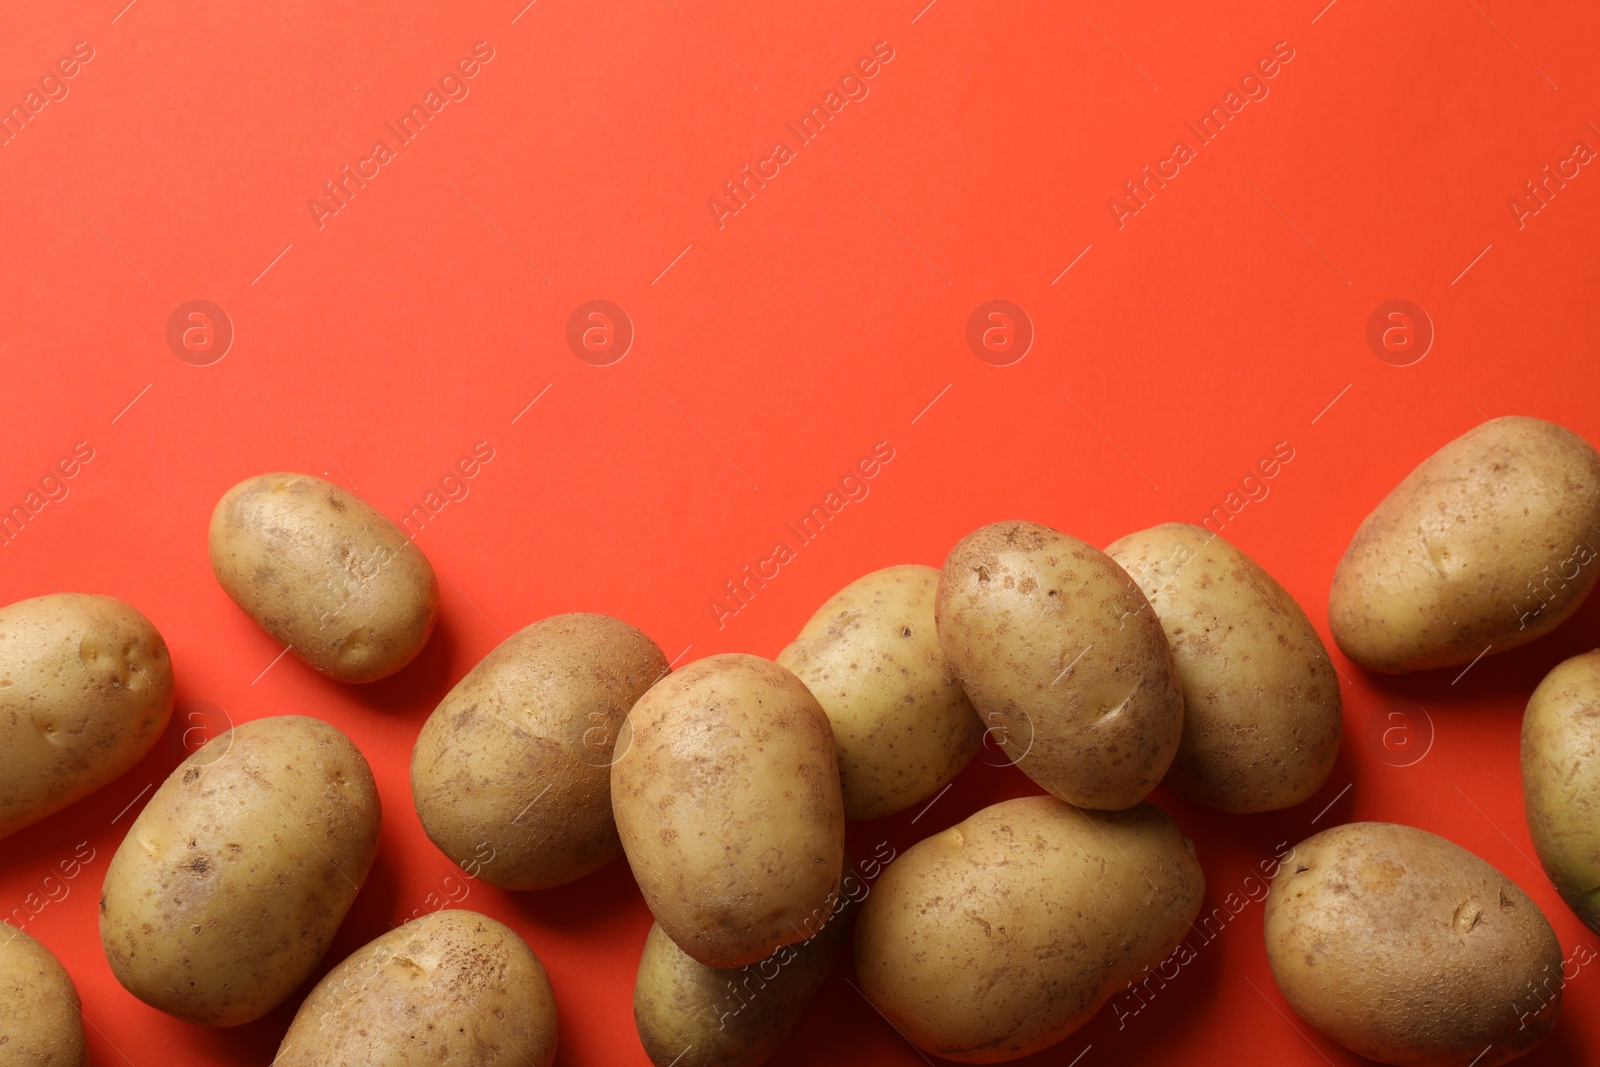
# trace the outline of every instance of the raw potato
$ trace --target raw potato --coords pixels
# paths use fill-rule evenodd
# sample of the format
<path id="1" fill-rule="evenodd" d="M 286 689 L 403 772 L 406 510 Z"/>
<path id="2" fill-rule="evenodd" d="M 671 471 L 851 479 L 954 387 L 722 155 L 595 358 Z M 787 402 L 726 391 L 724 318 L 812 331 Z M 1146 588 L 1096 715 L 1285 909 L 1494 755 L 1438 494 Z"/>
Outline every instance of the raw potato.
<path id="1" fill-rule="evenodd" d="M 217 736 L 177 766 L 134 821 L 107 870 L 100 907 L 100 937 L 114 975 L 137 998 L 180 1019 L 206 1026 L 231 1026 L 255 1020 L 289 997 L 317 966 L 370 869 L 377 847 L 381 815 L 378 795 L 367 761 L 342 732 L 319 720 L 295 715 L 254 720 Z"/>
<path id="2" fill-rule="evenodd" d="M 1361 524 L 1335 572 L 1329 598 L 1330 625 L 1337 644 L 1353 661 L 1378 672 L 1397 673 L 1464 664 L 1485 653 L 1499 653 L 1536 639 L 1570 616 L 1589 593 L 1600 571 L 1594 564 L 1600 541 L 1600 456 L 1584 438 L 1554 423 L 1513 415 L 1489 421 L 1449 443 L 1414 469 Z"/>
<path id="3" fill-rule="evenodd" d="M 1225 540 L 1196 525 L 1169 523 L 1123 537 L 1106 549 L 1144 591 L 1168 639 L 1183 689 L 1183 737 L 1164 784 L 1186 799 L 1238 814 L 1287 808 L 1310 798 L 1327 779 L 1339 751 L 1342 725 L 1341 700 L 1337 676 L 1327 652 L 1300 606 L 1263 568 Z"/>
<path id="4" fill-rule="evenodd" d="M 658 682 L 634 705 L 616 745 L 623 754 L 612 766 L 611 791 L 616 823 L 632 871 L 651 912 L 671 939 L 699 963 L 721 968 L 741 967 L 764 959 L 783 946 L 807 938 L 802 924 L 838 890 L 843 855 L 844 819 L 836 753 L 828 717 L 803 683 L 775 663 L 750 655 L 728 654 L 699 659 Z"/>
<path id="5" fill-rule="evenodd" d="M 558 1036 L 556 1004 L 549 980 L 537 956 L 513 930 L 486 916 L 467 910 L 442 910 L 404 924 L 355 951 L 317 984 L 298 1011 L 273 1062 L 274 1067 L 522 1067 L 549 1067 L 554 1061 Z"/>
<path id="6" fill-rule="evenodd" d="M 1050 797 L 1031 796 L 998 803 L 915 845 L 889 866 L 863 904 L 856 935 L 856 972 L 863 992 L 905 1037 L 926 1053 L 972 1064 L 1019 1059 L 1057 1043 L 1087 1022 L 1108 998 L 1172 952 L 1187 933 L 1204 896 L 1204 877 L 1190 842 L 1164 812 L 1148 803 L 1120 812 L 1084 812 Z"/>
<path id="7" fill-rule="evenodd" d="M 632 705 L 669 670 L 664 654 L 647 636 L 624 622 L 602 615 L 576 614 L 553 617 L 523 628 L 492 651 L 447 695 L 423 727 L 412 756 L 411 781 L 417 812 L 428 835 L 448 857 L 480 880 L 508 889 L 532 889 L 563 885 L 622 856 L 609 793 L 614 741 Z"/>
<path id="8" fill-rule="evenodd" d="M 67 592 L 21 601 L 0 609 L 0 839 L 43 818 L 115 780 L 141 760 L 166 728 L 174 702 L 174 679 L 167 647 L 152 623 L 130 605 L 110 597 Z"/>
<path id="9" fill-rule="evenodd" d="M 938 590 L 937 625 L 941 646 L 986 726 L 1017 766 L 1056 797 L 1082 807 L 1113 810 L 1136 805 L 1162 780 L 1179 746 L 1183 720 L 1182 694 L 1172 654 L 1160 625 L 1139 588 L 1112 559 L 1090 545 L 1044 526 L 1021 521 L 984 526 L 959 542 L 946 561 Z"/>
<path id="10" fill-rule="evenodd" d="M 909 565 L 882 569 L 855 581 L 823 606 L 776 659 L 808 685 L 830 718 L 838 753 L 846 819 L 873 819 L 899 812 L 935 793 L 957 775 L 978 750 L 984 729 L 938 644 L 933 606 L 940 572 L 932 567 Z"/>
<path id="11" fill-rule="evenodd" d="M 1326 830 L 1300 843 L 1278 869 L 1264 908 L 1266 948 L 1271 971 L 1290 1006 L 1309 1023 L 1349 1049 L 1380 1062 L 1417 1067 L 1491 1067 L 1519 1057 L 1544 1039 L 1555 1023 L 1560 1004 L 1563 962 L 1560 944 L 1542 913 L 1523 891 L 1484 860 L 1442 838 L 1412 827 L 1383 823 L 1352 823 Z"/>
<path id="12" fill-rule="evenodd" d="M 217 504 L 210 524 L 209 545 L 212 568 L 221 587 L 255 621 L 313 668 L 341 682 L 370 683 L 399 671 L 419 653 L 434 628 L 440 593 L 432 567 L 416 544 L 368 503 L 330 482 L 303 474 L 273 473 L 246 479 L 229 490 Z"/>
<path id="13" fill-rule="evenodd" d="M 81 1067 L 88 1062 L 79 997 L 71 977 L 50 950 L 22 930 L 0 924 L 0 1061 L 11 1067 Z"/>
<path id="14" fill-rule="evenodd" d="M 1600 653 L 1599 649 L 1567 660 L 1551 670 L 1533 693 L 1523 719 L 1521 749 L 1522 777 L 1526 815 L 1532 840 L 1543 867 L 1566 903 L 1586 925 L 1600 933 L 1600 824 L 1595 817 L 1600 808 L 1600 684 Z"/>

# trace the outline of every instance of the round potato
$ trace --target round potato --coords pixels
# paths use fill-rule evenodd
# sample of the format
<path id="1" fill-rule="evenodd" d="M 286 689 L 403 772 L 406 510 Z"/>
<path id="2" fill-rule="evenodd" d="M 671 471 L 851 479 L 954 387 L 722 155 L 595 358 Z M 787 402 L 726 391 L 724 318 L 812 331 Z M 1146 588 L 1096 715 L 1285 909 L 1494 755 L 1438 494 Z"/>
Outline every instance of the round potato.
<path id="1" fill-rule="evenodd" d="M 1329 619 L 1335 641 L 1350 659 L 1376 672 L 1397 673 L 1457 665 L 1523 645 L 1554 628 L 1578 608 L 1600 573 L 1594 563 L 1600 542 L 1600 455 L 1584 438 L 1556 424 L 1530 417 L 1498 417 L 1465 433 L 1419 464 L 1360 525 L 1335 572 L 1329 596 Z"/>
<path id="2" fill-rule="evenodd" d="M 612 766 L 611 791 L 617 827 L 632 871 L 650 910 L 670 938 L 697 962 L 720 968 L 742 967 L 809 936 L 801 925 L 838 890 L 843 853 L 844 819 L 836 752 L 828 717 L 803 683 L 777 664 L 750 655 L 724 654 L 697 660 L 656 683 L 633 707 L 616 745 L 622 754 Z"/>
<path id="3" fill-rule="evenodd" d="M 1600 681 L 1600 653 L 1599 649 L 1567 660 L 1551 670 L 1531 696 L 1523 719 L 1521 745 L 1522 778 L 1526 816 L 1532 840 L 1545 871 L 1567 904 L 1587 926 L 1600 933 L 1600 826 L 1594 815 L 1600 808 Z"/>
<path id="4" fill-rule="evenodd" d="M 985 724 L 1017 767 L 1058 798 L 1082 807 L 1113 810 L 1136 805 L 1162 780 L 1178 748 L 1183 728 L 1182 692 L 1170 647 L 1143 593 L 1115 561 L 1092 546 L 1046 527 L 1022 521 L 982 527 L 959 542 L 947 559 L 939 585 L 936 614 L 939 644 Z"/>
<path id="5" fill-rule="evenodd" d="M 1491 1067 L 1519 1057 L 1544 1039 L 1556 1022 L 1561 995 L 1563 961 L 1560 945 L 1546 918 L 1522 890 L 1484 860 L 1444 839 L 1412 827 L 1383 823 L 1355 823 L 1331 828 L 1300 843 L 1278 869 L 1263 909 L 1269 967 L 1289 1004 L 1306 1021 L 1352 1051 L 1380 1062 L 1415 1067 Z"/>
<path id="6" fill-rule="evenodd" d="M 1149 803 L 1119 812 L 1085 812 L 1051 797 L 1031 796 L 995 804 L 914 846 L 890 864 L 863 903 L 856 933 L 855 964 L 862 991 L 899 1031 L 924 1052 L 969 1064 L 1019 1059 L 1057 1043 L 1087 1022 L 1108 998 L 1177 948 L 1198 913 L 1206 884 L 1191 844 L 1166 814 Z"/>
<path id="7" fill-rule="evenodd" d="M 407 923 L 363 946 L 329 972 L 302 1003 L 273 1061 L 274 1067 L 477 1067 L 550 1067 L 555 1058 L 558 1031 L 556 1002 L 548 977 L 537 956 L 513 930 L 486 916 L 467 910 L 442 910 Z"/>
<path id="8" fill-rule="evenodd" d="M 114 975 L 137 998 L 180 1019 L 205 1026 L 231 1026 L 255 1020 L 289 997 L 317 966 L 366 877 L 376 853 L 381 816 L 379 800 L 367 761 L 344 734 L 325 722 L 307 717 L 284 716 L 251 721 L 217 736 L 177 766 L 134 821 L 107 870 L 100 907 L 100 938 Z"/>
<path id="9" fill-rule="evenodd" d="M 68 972 L 45 946 L 18 928 L 0 924 L 0 1061 L 15 1067 L 81 1067 L 88 1062 L 79 996 Z"/>
<path id="10" fill-rule="evenodd" d="M 426 833 L 449 858 L 483 881 L 508 889 L 536 889 L 567 883 L 622 856 L 609 793 L 614 740 L 635 701 L 668 672 L 667 660 L 656 644 L 632 626 L 604 615 L 574 614 L 549 618 L 518 631 L 485 657 L 444 699 L 423 727 L 412 756 L 411 781 L 416 808 Z"/>
<path id="11" fill-rule="evenodd" d="M 265 630 L 313 668 L 337 680 L 352 683 L 372 682 L 396 673 L 417 656 L 433 630 L 439 602 L 439 587 L 431 566 L 417 545 L 373 507 L 340 487 L 314 476 L 273 472 L 244 480 L 228 491 L 217 504 L 210 524 L 209 549 L 213 572 L 225 592 Z"/>
<path id="12" fill-rule="evenodd" d="M 933 567 L 906 565 L 879 570 L 854 582 L 821 607 L 776 661 L 805 682 L 829 716 L 838 753 L 845 814 L 851 820 L 873 819 L 899 812 L 939 791 L 970 761 L 980 745 L 984 728 L 946 661 L 938 642 L 933 610 L 940 572 Z"/>
<path id="13" fill-rule="evenodd" d="M 174 701 L 174 677 L 166 644 L 151 622 L 128 604 L 110 597 L 71 593 L 50 595 L 18 602 L 0 609 L 0 837 L 4 837 L 84 797 L 127 772 L 152 748 L 168 724 Z"/>
<path id="14" fill-rule="evenodd" d="M 1126 536 L 1106 549 L 1142 589 L 1169 640 L 1183 692 L 1182 740 L 1164 783 L 1183 798 L 1237 814 L 1287 808 L 1310 798 L 1328 778 L 1340 748 L 1342 708 L 1338 679 L 1327 652 L 1300 606 L 1267 572 L 1237 548 L 1202 527 L 1170 523 Z"/>

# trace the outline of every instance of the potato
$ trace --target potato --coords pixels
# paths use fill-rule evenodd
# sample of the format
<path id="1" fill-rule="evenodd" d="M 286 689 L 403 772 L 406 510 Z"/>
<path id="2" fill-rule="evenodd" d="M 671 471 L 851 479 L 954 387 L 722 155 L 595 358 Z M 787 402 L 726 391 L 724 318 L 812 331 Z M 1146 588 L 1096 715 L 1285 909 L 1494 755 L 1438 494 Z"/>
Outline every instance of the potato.
<path id="1" fill-rule="evenodd" d="M 1271 971 L 1290 1006 L 1314 1027 L 1356 1053 L 1381 1062 L 1419 1067 L 1492 1067 L 1518 1057 L 1543 1040 L 1554 1025 L 1559 1007 L 1563 964 L 1560 944 L 1542 913 L 1521 889 L 1485 861 L 1445 839 L 1412 827 L 1383 823 L 1353 823 L 1332 828 L 1301 842 L 1279 868 L 1264 907 L 1266 950 Z"/>
<path id="2" fill-rule="evenodd" d="M 518 631 L 485 657 L 445 698 L 423 727 L 412 756 L 411 781 L 417 812 L 429 837 L 449 858 L 485 882 L 508 889 L 544 888 L 572 881 L 623 855 L 610 804 L 610 767 L 616 735 L 635 701 L 669 670 L 665 656 L 649 638 L 630 625 L 602 615 L 574 614 L 549 618 Z"/>
<path id="3" fill-rule="evenodd" d="M 1339 751 L 1342 723 L 1339 682 L 1327 652 L 1300 606 L 1270 575 L 1244 553 L 1202 527 L 1172 522 L 1123 537 L 1106 549 L 1143 590 L 1170 643 L 1183 692 L 1182 739 L 1164 784 L 1186 799 L 1238 814 L 1287 808 L 1310 798 L 1327 779 Z"/>
<path id="4" fill-rule="evenodd" d="M 273 1062 L 274 1067 L 495 1067 L 551 1067 L 557 1044 L 557 1009 L 550 982 L 537 956 L 513 930 L 486 916 L 468 910 L 442 910 L 389 931 L 347 957 L 315 986 L 296 1014 Z"/>
<path id="5" fill-rule="evenodd" d="M 341 682 L 366 683 L 392 675 L 414 659 L 432 632 L 440 599 L 435 573 L 420 549 L 376 509 L 340 487 L 310 475 L 274 472 L 244 480 L 228 491 L 214 508 L 208 545 L 213 571 L 224 591 L 252 618 L 311 667 Z"/>
<path id="6" fill-rule="evenodd" d="M 904 810 L 943 788 L 978 751 L 984 729 L 938 644 L 933 606 L 940 573 L 936 568 L 909 565 L 885 568 L 857 580 L 821 607 L 776 661 L 806 683 L 829 716 L 838 753 L 845 814 L 851 820 L 875 819 Z"/>
<path id="7" fill-rule="evenodd" d="M 0 924 L 0 1061 L 12 1067 L 81 1067 L 88 1062 L 79 996 L 68 972 L 46 946 L 18 928 Z"/>
<path id="8" fill-rule="evenodd" d="M 151 622 L 126 603 L 110 597 L 71 593 L 50 595 L 18 602 L 0 609 L 0 837 L 4 837 L 55 812 L 118 778 L 142 759 L 166 728 L 174 702 L 174 679 L 167 646 Z"/>
<path id="9" fill-rule="evenodd" d="M 115 977 L 137 998 L 184 1021 L 208 1026 L 232 1026 L 257 1019 L 287 998 L 316 968 L 369 871 L 377 849 L 381 811 L 369 765 L 348 738 L 326 722 L 301 716 L 282 716 L 247 722 L 212 739 L 179 765 L 154 794 L 129 829 L 107 870 L 100 907 L 100 938 Z"/>
<path id="10" fill-rule="evenodd" d="M 867 887 L 851 870 L 847 858 L 838 891 L 826 906 L 804 922 L 808 940 L 778 949 L 772 956 L 743 968 L 720 970 L 698 963 L 681 950 L 656 923 L 651 926 L 639 967 L 634 996 L 634 1015 L 641 1042 L 655 1067 L 755 1067 L 771 1057 L 799 1021 L 807 1005 L 830 973 L 846 945 L 854 917 L 854 903 L 866 895 Z"/>
<path id="11" fill-rule="evenodd" d="M 838 890 L 843 853 L 844 819 L 837 758 L 828 717 L 804 684 L 780 666 L 752 655 L 724 654 L 697 660 L 656 683 L 634 706 L 621 733 L 611 779 L 612 804 L 624 851 L 647 904 L 666 934 L 692 958 L 711 967 L 732 968 L 755 963 L 808 936 L 801 924 Z"/>
<path id="12" fill-rule="evenodd" d="M 1533 843 L 1542 865 L 1563 899 L 1585 924 L 1600 933 L 1600 827 L 1594 815 L 1600 808 L 1600 665 L 1600 649 L 1568 659 L 1550 671 L 1532 695 L 1523 718 L 1521 745 L 1522 777 L 1526 816 Z"/>
<path id="13" fill-rule="evenodd" d="M 1046 790 L 1068 803 L 1094 809 L 1123 809 L 1138 803 L 1162 780 L 1180 743 L 1183 716 L 1182 695 L 1172 651 L 1141 590 L 1113 560 L 1090 545 L 1046 527 L 1022 521 L 982 527 L 959 542 L 947 559 L 939 585 L 936 613 L 939 640 L 948 660 L 984 722 L 1013 762 Z"/>
<path id="14" fill-rule="evenodd" d="M 1350 659 L 1376 672 L 1397 673 L 1457 665 L 1523 645 L 1554 628 L 1578 608 L 1600 573 L 1593 564 L 1600 537 L 1600 454 L 1582 437 L 1556 424 L 1528 417 L 1503 417 L 1469 430 L 1422 462 L 1362 521 L 1336 570 L 1329 596 L 1329 617 L 1334 640 Z"/>
<path id="15" fill-rule="evenodd" d="M 1057 1043 L 1087 1022 L 1107 999 L 1175 949 L 1200 911 L 1205 879 L 1190 842 L 1163 811 L 1147 803 L 1119 812 L 1084 812 L 1051 797 L 1033 796 L 997 803 L 912 847 L 888 866 L 862 905 L 855 945 L 856 972 L 862 991 L 902 1034 L 927 1054 L 973 1064 L 1019 1059 Z"/>

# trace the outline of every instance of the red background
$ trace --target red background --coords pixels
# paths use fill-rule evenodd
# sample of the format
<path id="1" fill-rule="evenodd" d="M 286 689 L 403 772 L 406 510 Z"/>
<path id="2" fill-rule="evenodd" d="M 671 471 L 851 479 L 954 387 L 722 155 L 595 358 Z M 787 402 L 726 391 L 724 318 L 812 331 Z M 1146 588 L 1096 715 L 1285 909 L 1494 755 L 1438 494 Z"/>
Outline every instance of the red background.
<path id="1" fill-rule="evenodd" d="M 1600 8 L 1481 0 L 1154 3 L 807 2 L 499 0 L 448 5 L 98 0 L 0 11 L 0 103 L 18 102 L 81 39 L 95 56 L 0 154 L 5 317 L 0 368 L 0 502 L 19 501 L 80 440 L 95 457 L 0 553 L 0 601 L 74 589 L 124 597 L 155 621 L 172 648 L 180 699 L 170 734 L 139 767 L 95 796 L 3 842 L 0 906 L 17 909 L 84 840 L 95 857 L 26 927 L 62 957 L 80 988 L 96 1062 L 267 1064 L 298 1000 L 239 1030 L 204 1032 L 147 1009 L 113 981 L 95 934 L 98 886 L 133 813 L 182 755 L 183 732 L 286 713 L 319 715 L 348 732 L 375 766 L 385 809 L 381 856 L 322 969 L 405 917 L 438 905 L 452 867 L 421 833 L 405 775 L 419 725 L 456 680 L 507 633 L 558 611 L 605 611 L 639 625 L 679 662 L 728 649 L 774 655 L 827 596 L 866 571 L 902 561 L 937 564 L 962 533 L 999 518 L 1033 518 L 1098 544 L 1163 520 L 1197 521 L 1282 441 L 1295 457 L 1222 531 L 1284 583 L 1328 640 L 1324 602 L 1332 570 L 1357 522 L 1419 459 L 1488 416 L 1537 414 L 1597 439 L 1593 249 L 1600 234 L 1600 181 L 1587 166 L 1521 227 L 1507 201 L 1580 141 L 1598 145 Z M 1345 820 L 1394 819 L 1444 834 L 1495 863 L 1536 898 L 1570 952 L 1600 943 L 1565 909 L 1531 857 L 1516 757 L 1521 706 L 1546 669 L 1600 641 L 1600 599 L 1547 639 L 1459 672 L 1377 679 L 1342 658 L 1346 747 L 1325 790 L 1295 811 L 1225 817 L 1155 794 L 1197 843 L 1216 908 L 1276 846 Z M 212 504 L 236 480 L 270 469 L 327 474 L 399 521 L 481 440 L 495 457 L 417 536 L 444 585 L 441 625 L 418 662 L 383 684 L 345 688 L 284 657 L 211 579 L 203 540 Z M 1271 981 L 1253 902 L 1136 1016 L 1109 1009 L 1038 1063 L 1355 1061 L 1291 1015 Z M 515 895 L 473 882 L 462 903 L 514 925 L 545 961 L 560 1000 L 562 1064 L 645 1064 L 631 1021 L 631 984 L 649 916 L 622 863 L 563 890 Z M 839 969 L 775 1064 L 921 1063 Z M 469 89 L 320 229 L 307 204 L 480 40 L 495 49 Z M 882 40 L 895 50 L 869 87 L 721 229 L 706 203 Z M 881 440 L 895 457 L 815 540 L 720 628 L 708 603 Z M 1122 229 L 1106 203 L 1283 40 L 1295 58 Z M 855 853 L 904 848 L 995 800 L 1035 790 L 1019 772 L 978 761 L 924 814 L 851 827 Z M 966 347 L 967 316 L 992 297 L 1023 306 L 1037 334 L 1020 363 L 992 367 Z M 637 335 L 621 362 L 597 368 L 567 349 L 567 316 L 594 297 L 622 305 Z M 1600 1050 L 1600 973 L 1571 980 L 1560 1025 L 1532 1063 L 1579 1063 Z M 1395 367 L 1367 347 L 1368 315 L 1396 297 L 1421 305 L 1438 335 L 1420 363 Z M 196 367 L 167 347 L 167 318 L 192 298 L 219 304 L 237 334 L 221 361 Z"/>

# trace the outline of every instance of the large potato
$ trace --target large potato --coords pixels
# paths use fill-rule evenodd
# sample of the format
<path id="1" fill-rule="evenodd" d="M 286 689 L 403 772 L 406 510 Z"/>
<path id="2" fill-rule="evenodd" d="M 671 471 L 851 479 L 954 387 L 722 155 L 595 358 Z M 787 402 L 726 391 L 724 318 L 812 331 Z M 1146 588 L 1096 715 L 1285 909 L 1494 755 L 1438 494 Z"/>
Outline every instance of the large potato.
<path id="1" fill-rule="evenodd" d="M 272 1064 L 277 1067 L 547 1067 L 554 1062 L 558 1033 L 556 1004 L 548 977 L 536 955 L 513 930 L 486 916 L 467 910 L 442 910 L 402 925 L 352 953 L 315 986 L 296 1014 Z"/>
<path id="2" fill-rule="evenodd" d="M 952 780 L 978 750 L 984 728 L 946 661 L 938 642 L 933 610 L 940 572 L 933 567 L 906 565 L 878 570 L 852 583 L 821 607 L 776 661 L 805 682 L 829 716 L 839 756 L 841 783 L 847 820 L 872 819 L 896 813 L 930 796 Z"/>
<path id="3" fill-rule="evenodd" d="M 1182 693 L 1168 640 L 1139 588 L 1113 560 L 1092 546 L 1044 526 L 1020 521 L 982 527 L 959 542 L 947 558 L 938 589 L 937 626 L 941 646 L 983 721 L 1018 767 L 1055 796 L 1072 804 L 1094 809 L 1123 809 L 1138 803 L 1161 781 L 1180 743 L 1183 715 Z"/>
<path id="4" fill-rule="evenodd" d="M 269 633 L 315 669 L 341 682 L 361 683 L 379 680 L 403 668 L 420 652 L 434 627 L 440 593 L 434 572 L 420 549 L 374 507 L 338 486 L 310 475 L 274 472 L 244 480 L 228 491 L 215 507 L 210 526 L 209 549 L 213 572 L 225 592 Z"/>
<path id="5" fill-rule="evenodd" d="M 574 614 L 549 618 L 518 631 L 492 651 L 447 695 L 423 727 L 412 756 L 411 779 L 416 808 L 426 833 L 448 857 L 483 881 L 509 889 L 543 888 L 573 881 L 622 855 L 610 801 L 610 773 L 615 739 L 634 702 L 669 670 L 665 656 L 649 638 L 630 625 L 604 615 Z"/>
<path id="6" fill-rule="evenodd" d="M 245 723 L 209 741 L 174 770 L 134 821 L 107 870 L 100 907 L 100 937 L 114 975 L 137 998 L 180 1019 L 205 1026 L 234 1026 L 257 1019 L 289 996 L 314 971 L 363 883 L 376 853 L 381 815 L 378 795 L 366 759 L 340 731 L 317 719 L 284 715 Z"/>
<path id="7" fill-rule="evenodd" d="M 611 791 L 616 823 L 633 874 L 653 915 L 671 939 L 697 962 L 722 969 L 754 963 L 809 935 L 801 925 L 838 890 L 843 853 L 844 819 L 837 758 L 828 717 L 803 683 L 775 663 L 750 655 L 728 654 L 699 659 L 658 682 L 633 707 L 617 743 L 621 755 L 612 766 Z"/>
<path id="8" fill-rule="evenodd" d="M 71 977 L 50 950 L 22 930 L 0 924 L 0 1062 L 15 1067 L 81 1067 L 88 1062 L 79 997 Z"/>
<path id="9" fill-rule="evenodd" d="M 1465 664 L 1486 652 L 1497 653 L 1525 644 L 1557 626 L 1578 608 L 1600 573 L 1594 563 L 1600 542 L 1600 456 L 1585 439 L 1558 425 L 1530 417 L 1497 418 L 1466 432 L 1422 462 L 1362 521 L 1335 572 L 1329 598 L 1329 620 L 1336 643 L 1352 660 L 1375 671 L 1394 673 Z"/>
<path id="10" fill-rule="evenodd" d="M 861 989 L 902 1034 L 926 1053 L 966 1063 L 991 1063 L 1017 1059 L 1055 1044 L 1087 1022 L 1106 1000 L 1174 950 L 1199 912 L 1205 878 L 1189 841 L 1164 812 L 1148 803 L 1120 812 L 1085 812 L 1050 797 L 1034 796 L 997 803 L 912 847 L 888 867 L 863 903 L 856 933 L 855 962 Z"/>
<path id="11" fill-rule="evenodd" d="M 1169 523 L 1123 537 L 1106 549 L 1143 590 L 1169 641 L 1183 690 L 1182 739 L 1164 784 L 1186 799 L 1231 812 L 1257 812 L 1290 807 L 1311 797 L 1329 776 L 1339 750 L 1342 722 L 1339 682 L 1327 652 L 1298 603 L 1270 575 L 1243 552 L 1199 526 Z"/>
<path id="12" fill-rule="evenodd" d="M 1523 720 L 1521 747 L 1522 777 L 1526 816 L 1532 840 L 1543 867 L 1568 905 L 1590 929 L 1600 932 L 1600 790 L 1600 653 L 1600 649 L 1566 660 L 1549 672 L 1530 698 Z"/>
<path id="13" fill-rule="evenodd" d="M 0 837 L 4 837 L 97 790 L 132 768 L 154 745 L 168 723 L 174 700 L 174 678 L 166 644 L 153 625 L 135 609 L 115 598 L 82 594 L 56 594 L 14 603 L 0 610 Z"/>
<path id="14" fill-rule="evenodd" d="M 1311 1025 L 1358 1054 L 1387 1063 L 1417 1067 L 1493 1067 L 1522 1055 L 1548 1035 L 1559 1011 L 1563 964 L 1560 944 L 1543 914 L 1522 890 L 1484 860 L 1444 839 L 1412 827 L 1383 823 L 1353 823 L 1327 830 L 1301 842 L 1279 868 L 1264 907 L 1266 950 L 1272 972 L 1289 1005 Z"/>

